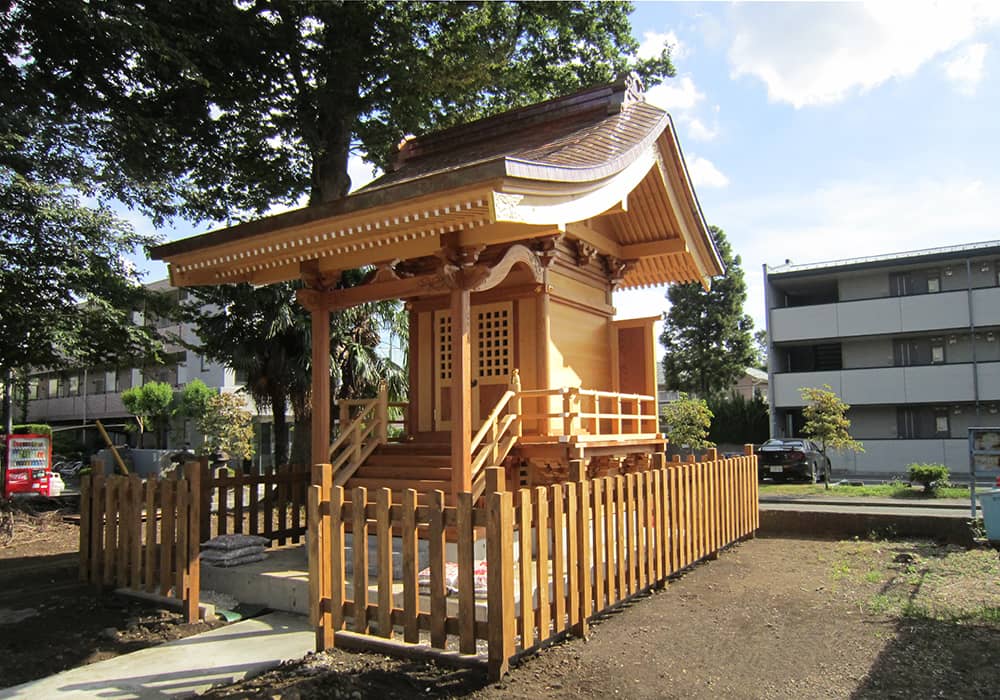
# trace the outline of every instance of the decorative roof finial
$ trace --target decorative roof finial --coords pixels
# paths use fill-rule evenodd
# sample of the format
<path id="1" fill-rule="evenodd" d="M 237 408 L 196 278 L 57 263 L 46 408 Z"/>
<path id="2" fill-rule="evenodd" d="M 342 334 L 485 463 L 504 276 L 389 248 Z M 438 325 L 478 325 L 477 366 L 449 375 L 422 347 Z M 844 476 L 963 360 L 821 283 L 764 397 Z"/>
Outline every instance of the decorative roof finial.
<path id="1" fill-rule="evenodd" d="M 640 76 L 633 70 L 625 77 L 625 93 L 623 101 L 623 107 L 635 103 L 645 101 L 644 85 Z"/>

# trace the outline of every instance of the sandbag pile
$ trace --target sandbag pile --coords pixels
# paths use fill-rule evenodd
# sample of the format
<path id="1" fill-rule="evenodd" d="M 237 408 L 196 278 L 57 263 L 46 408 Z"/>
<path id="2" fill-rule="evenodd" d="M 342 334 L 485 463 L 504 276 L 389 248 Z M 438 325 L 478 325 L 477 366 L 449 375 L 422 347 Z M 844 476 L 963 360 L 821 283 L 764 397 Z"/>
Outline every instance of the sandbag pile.
<path id="1" fill-rule="evenodd" d="M 481 597 L 487 595 L 487 560 L 479 561 L 474 569 L 473 582 L 474 594 Z M 458 564 L 454 562 L 445 562 L 444 573 L 444 581 L 447 595 L 454 595 L 458 593 Z M 418 572 L 418 586 L 421 594 L 429 594 L 431 583 L 430 566 Z"/>
<path id="2" fill-rule="evenodd" d="M 267 538 L 258 536 L 239 534 L 228 534 L 215 537 L 201 544 L 201 550 L 200 558 L 203 563 L 219 567 L 231 567 L 263 560 L 268 556 L 265 549 L 271 541 Z"/>

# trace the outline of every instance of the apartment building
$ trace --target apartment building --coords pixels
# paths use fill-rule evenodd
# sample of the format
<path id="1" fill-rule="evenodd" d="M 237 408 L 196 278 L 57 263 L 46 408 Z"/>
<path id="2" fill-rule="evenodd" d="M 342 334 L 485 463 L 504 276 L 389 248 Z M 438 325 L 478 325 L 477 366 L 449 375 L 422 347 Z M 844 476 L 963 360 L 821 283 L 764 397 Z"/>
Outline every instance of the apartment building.
<path id="1" fill-rule="evenodd" d="M 52 369 L 38 370 L 30 376 L 27 388 L 27 421 L 47 423 L 57 428 L 88 424 L 92 426 L 97 419 L 107 424 L 115 440 L 135 442 L 120 426 L 131 419 L 120 398 L 126 389 L 152 381 L 164 382 L 178 389 L 198 378 L 209 387 L 224 392 L 237 392 L 245 383 L 245 378 L 221 364 L 211 361 L 173 339 L 197 343 L 197 337 L 192 326 L 169 318 L 146 317 L 140 312 L 135 312 L 134 322 L 154 325 L 164 339 L 164 364 L 142 368 L 93 368 L 78 370 Z M 255 424 L 258 443 L 256 460 L 266 464 L 270 457 L 271 415 L 255 415 Z M 166 279 L 147 285 L 151 290 L 174 295 L 177 304 L 184 300 L 185 291 L 171 286 Z M 185 441 L 196 444 L 196 436 L 193 425 L 184 425 L 183 435 L 173 435 L 172 447 L 181 447 Z M 96 431 L 86 430 L 83 442 L 92 449 L 101 446 Z M 247 410 L 257 413 L 253 403 L 247 397 Z"/>
<path id="2" fill-rule="evenodd" d="M 834 455 L 834 469 L 846 473 L 902 475 L 912 462 L 945 463 L 955 474 L 968 472 L 967 428 L 1000 425 L 1000 240 L 974 244 L 812 264 L 764 266 L 766 321 L 770 343 L 769 392 L 772 437 L 797 436 L 803 424 L 800 388 L 828 385 L 851 406 L 852 434 L 864 443 L 865 453 Z"/>

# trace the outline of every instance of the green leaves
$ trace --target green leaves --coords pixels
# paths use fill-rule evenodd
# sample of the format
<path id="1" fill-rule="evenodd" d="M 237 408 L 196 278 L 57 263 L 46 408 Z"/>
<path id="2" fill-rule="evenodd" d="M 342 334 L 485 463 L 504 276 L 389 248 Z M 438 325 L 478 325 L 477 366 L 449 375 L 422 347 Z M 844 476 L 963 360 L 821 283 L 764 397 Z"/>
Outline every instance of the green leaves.
<path id="1" fill-rule="evenodd" d="M 660 339 L 666 350 L 663 362 L 666 387 L 695 393 L 703 397 L 715 395 L 727 389 L 750 367 L 755 364 L 755 352 L 751 332 L 754 321 L 742 311 L 746 298 L 746 286 L 739 256 L 734 256 L 724 232 L 713 225 L 710 229 L 726 270 L 723 276 L 713 280 L 711 289 L 706 291 L 697 283 L 670 286 L 667 296 L 671 304 Z"/>
<path id="2" fill-rule="evenodd" d="M 664 408 L 662 414 L 663 420 L 666 424 L 666 433 L 669 441 L 678 447 L 686 446 L 692 449 L 712 448 L 715 444 L 707 439 L 713 416 L 705 400 L 693 398 L 682 392 L 677 400 L 669 403 Z"/>
<path id="3" fill-rule="evenodd" d="M 804 425 L 802 429 L 803 435 L 819 442 L 824 455 L 828 448 L 858 452 L 864 452 L 862 443 L 854 439 L 849 432 L 851 423 L 846 414 L 849 408 L 832 389 L 830 385 L 824 384 L 822 388 L 800 388 L 801 395 L 806 404 L 803 409 Z"/>
<path id="4" fill-rule="evenodd" d="M 241 396 L 229 393 L 213 394 L 207 397 L 203 411 L 196 419 L 197 429 L 204 435 L 204 442 L 201 452 L 205 454 L 212 454 L 217 451 L 221 451 L 232 457 L 248 459 L 254 455 L 254 437 L 251 413 L 245 409 L 244 400 Z"/>

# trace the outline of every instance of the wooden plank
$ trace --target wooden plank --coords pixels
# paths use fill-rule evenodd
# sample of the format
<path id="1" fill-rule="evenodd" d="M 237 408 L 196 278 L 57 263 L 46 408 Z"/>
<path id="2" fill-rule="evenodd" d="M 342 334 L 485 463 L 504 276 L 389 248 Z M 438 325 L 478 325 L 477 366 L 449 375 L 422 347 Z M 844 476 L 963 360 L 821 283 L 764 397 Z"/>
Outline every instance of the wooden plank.
<path id="1" fill-rule="evenodd" d="M 553 587 L 552 596 L 554 600 L 554 630 L 557 634 L 566 628 L 566 594 L 565 575 L 566 569 L 565 546 L 564 484 L 555 484 L 552 488 L 552 526 L 553 538 L 552 569 Z"/>
<path id="2" fill-rule="evenodd" d="M 142 482 L 138 475 L 133 473 L 128 477 L 130 501 L 130 520 L 128 526 L 131 533 L 129 560 L 130 564 L 129 587 L 134 590 L 142 590 L 141 572 L 142 568 L 142 532 L 143 522 L 142 505 L 143 501 Z"/>
<path id="3" fill-rule="evenodd" d="M 591 522 L 590 511 L 590 496 L 589 480 L 583 479 L 574 485 L 578 493 L 577 499 L 578 511 L 577 537 L 579 542 L 578 549 L 579 586 L 580 604 L 580 618 L 574 633 L 583 638 L 587 637 L 589 633 L 589 619 L 593 610 L 593 593 L 591 583 L 591 564 L 593 557 L 590 544 L 591 540 L 590 529 Z"/>
<path id="4" fill-rule="evenodd" d="M 106 479 L 102 474 L 92 475 L 91 512 L 91 519 L 90 548 L 89 581 L 95 585 L 101 585 L 103 576 L 104 547 L 106 523 Z"/>
<path id="5" fill-rule="evenodd" d="M 693 472 L 691 464 L 685 464 L 681 467 L 683 478 L 684 510 L 684 540 L 685 548 L 684 565 L 685 567 L 694 562 L 695 546 L 695 536 L 693 531 L 694 523 L 692 508 L 695 502 L 693 496 Z"/>
<path id="6" fill-rule="evenodd" d="M 323 491 L 319 485 L 314 485 L 310 487 L 307 504 L 309 521 L 315 525 L 311 529 L 307 545 L 309 603 L 309 622 L 316 630 L 316 650 L 320 651 L 327 648 L 326 643 L 326 631 L 322 629 L 322 603 L 326 592 L 322 575 L 320 560 L 323 550 L 323 531 L 320 523 L 321 519 L 320 512 Z M 317 464 L 313 469 L 315 475 L 313 481 L 318 481 L 319 475 L 315 473 L 319 468 Z"/>
<path id="7" fill-rule="evenodd" d="M 444 518 L 445 496 L 442 490 L 434 490 L 429 495 L 428 503 L 429 511 L 430 600 L 431 624 L 430 634 L 432 647 L 442 649 L 446 647 L 446 628 L 447 608 L 445 574 L 445 537 Z"/>
<path id="8" fill-rule="evenodd" d="M 457 504 L 458 595 L 459 599 L 458 617 L 459 621 L 459 651 L 464 654 L 475 654 L 477 650 L 475 634 L 475 584 L 474 533 L 472 509 L 473 507 L 472 494 L 467 492 L 458 493 Z"/>
<path id="9" fill-rule="evenodd" d="M 369 626 L 367 614 L 368 598 L 368 526 L 365 511 L 367 503 L 367 489 L 363 487 L 355 487 L 352 492 L 352 538 L 353 572 L 352 578 L 354 605 L 354 631 L 360 633 L 369 633 Z"/>
<path id="10" fill-rule="evenodd" d="M 161 531 L 159 551 L 160 559 L 160 569 L 159 582 L 161 595 L 168 596 L 171 588 L 175 548 L 175 480 L 162 480 L 159 484 L 161 491 Z"/>
<path id="11" fill-rule="evenodd" d="M 219 535 L 229 534 L 229 529 L 228 518 L 229 514 L 228 503 L 228 495 L 231 481 L 225 471 L 221 470 L 216 478 L 217 488 L 217 531 Z"/>
<path id="12" fill-rule="evenodd" d="M 143 574 L 145 591 L 151 593 L 155 591 L 157 578 L 156 574 L 157 556 L 157 525 L 158 521 L 157 502 L 157 490 L 158 480 L 154 477 L 149 477 L 144 485 L 144 499 L 146 519 L 145 524 L 145 542 Z"/>
<path id="13" fill-rule="evenodd" d="M 280 547 L 287 543 L 288 492 L 289 485 L 287 480 L 289 465 L 281 465 L 278 470 L 277 501 L 278 527 L 278 543 Z"/>
<path id="14" fill-rule="evenodd" d="M 616 559 L 615 524 L 617 516 L 614 505 L 614 481 L 607 476 L 594 483 L 596 488 L 603 490 L 603 499 L 605 506 L 604 521 L 603 525 L 605 532 L 605 570 L 604 575 L 607 592 L 607 603 L 609 607 L 618 601 L 616 581 Z M 595 522 L 595 527 L 599 526 Z"/>
<path id="15" fill-rule="evenodd" d="M 117 491 L 116 485 L 118 477 L 110 477 L 105 484 L 105 533 L 103 557 L 103 585 L 110 585 L 114 584 L 115 564 L 118 544 L 117 540 L 118 518 Z"/>
<path id="16" fill-rule="evenodd" d="M 291 526 L 293 533 L 291 540 L 293 544 L 297 544 L 301 538 L 299 532 L 302 525 L 301 518 L 304 495 L 304 489 L 307 483 L 304 477 L 304 472 L 299 469 L 291 470 Z"/>
<path id="17" fill-rule="evenodd" d="M 176 545 L 174 555 L 175 560 L 174 583 L 174 597 L 184 601 L 188 582 L 186 555 L 188 550 L 189 504 L 190 495 L 189 485 L 186 480 L 182 479 L 176 482 L 176 503 L 177 513 L 175 522 L 176 532 Z"/>
<path id="18" fill-rule="evenodd" d="M 619 599 L 624 599 L 628 597 L 630 592 L 628 587 L 627 578 L 626 536 L 627 532 L 626 525 L 625 498 L 626 481 L 624 476 L 619 474 L 614 477 L 616 496 L 616 531 L 615 535 L 617 547 L 617 583 Z"/>
<path id="19" fill-rule="evenodd" d="M 275 502 L 277 495 L 275 481 L 276 474 L 274 466 L 272 465 L 266 469 L 264 483 L 266 484 L 264 500 L 265 506 L 263 513 L 263 530 L 264 536 L 273 541 L 274 537 L 274 518 Z"/>
<path id="20" fill-rule="evenodd" d="M 249 491 L 248 496 L 248 533 L 252 535 L 258 535 L 260 532 L 260 512 L 259 514 L 260 505 L 259 501 L 260 485 L 261 481 L 259 475 L 255 473 L 251 475 L 248 484 Z"/>
<path id="21" fill-rule="evenodd" d="M 654 583 L 659 584 L 664 580 L 664 560 L 666 536 L 665 515 L 663 492 L 662 470 L 657 468 L 650 472 L 651 480 L 654 541 L 653 546 L 654 550 L 653 575 Z"/>
<path id="22" fill-rule="evenodd" d="M 566 516 L 566 534 L 568 545 L 568 554 L 566 571 L 567 577 L 567 589 L 568 622 L 570 627 L 574 628 L 578 626 L 580 613 L 580 587 L 578 562 L 579 558 L 578 521 L 577 489 L 569 482 L 566 486 L 566 500 L 565 504 Z"/>
<path id="23" fill-rule="evenodd" d="M 131 522 L 131 502 L 128 476 L 123 476 L 115 482 L 117 492 L 118 508 L 117 526 L 119 543 L 116 558 L 115 577 L 114 584 L 119 587 L 128 587 L 128 560 L 131 549 L 130 545 L 131 533 L 129 526 Z"/>
<path id="24" fill-rule="evenodd" d="M 495 492 L 487 495 L 487 556 L 489 563 L 487 575 L 488 579 L 488 678 L 492 681 L 498 680 L 509 670 L 510 660 L 514 653 L 514 611 L 513 570 L 513 513 L 512 494 L 508 492 Z"/>
<path id="25" fill-rule="evenodd" d="M 417 621 L 419 610 L 418 567 L 418 533 L 416 524 L 417 494 L 414 489 L 408 489 L 403 492 L 401 535 L 402 542 L 403 574 L 404 641 L 411 643 L 419 643 L 419 631 Z"/>
<path id="26" fill-rule="evenodd" d="M 647 585 L 652 585 L 659 580 L 656 571 L 656 559 L 657 541 L 659 533 L 656 524 L 656 507 L 654 483 L 654 472 L 648 471 L 643 473 L 645 488 L 645 502 L 646 524 L 645 534 L 646 540 L 646 561 Z"/>
<path id="27" fill-rule="evenodd" d="M 344 629 L 344 606 L 346 595 L 346 549 L 344 513 L 345 490 L 340 486 L 333 486 L 332 468 L 328 479 L 332 487 L 329 491 L 329 514 L 330 524 L 328 529 L 329 541 L 328 558 L 330 562 L 330 584 L 326 594 L 330 599 L 331 627 L 335 632 Z M 326 479 L 324 474 L 324 484 Z"/>
<path id="28" fill-rule="evenodd" d="M 391 489 L 383 487 L 378 490 L 376 498 L 376 526 L 378 569 L 378 631 L 380 636 L 387 638 L 392 638 L 393 579 L 392 530 L 390 518 Z"/>
<path id="29" fill-rule="evenodd" d="M 669 509 L 670 533 L 670 561 L 668 573 L 673 574 L 680 570 L 680 543 L 681 539 L 680 530 L 680 520 L 679 515 L 680 509 L 678 469 L 669 467 L 666 472 L 668 479 L 668 492 L 670 504 Z"/>
<path id="30" fill-rule="evenodd" d="M 534 603 L 532 561 L 532 493 L 530 489 L 520 489 L 518 496 L 518 513 L 519 561 L 518 569 L 520 586 L 520 610 L 522 649 L 528 649 L 534 645 Z"/>
<path id="31" fill-rule="evenodd" d="M 626 474 L 625 479 L 625 497 L 626 531 L 627 575 L 627 591 L 628 595 L 636 594 L 638 581 L 637 570 L 637 536 L 636 499 L 635 495 L 636 489 L 636 474 Z"/>
<path id="32" fill-rule="evenodd" d="M 88 474 L 81 477 L 80 488 L 80 524 L 79 568 L 78 577 L 81 582 L 86 582 L 90 580 L 90 556 L 91 552 L 90 541 L 92 528 L 91 521 L 91 500 L 92 496 L 91 487 L 91 476 Z"/>
<path id="33" fill-rule="evenodd" d="M 549 540 L 550 534 L 548 516 L 548 508 L 547 487 L 536 487 L 534 495 L 534 515 L 537 545 L 536 560 L 536 582 L 538 602 L 537 622 L 538 630 L 538 640 L 541 644 L 550 637 L 551 610 L 550 601 L 549 566 Z"/>
<path id="34" fill-rule="evenodd" d="M 642 590 L 647 586 L 648 582 L 646 567 L 647 556 L 646 536 L 648 529 L 646 506 L 646 473 L 638 473 L 630 476 L 634 476 L 636 531 L 635 543 L 636 563 L 636 580 L 637 590 Z"/>
<path id="35" fill-rule="evenodd" d="M 193 462 L 185 466 L 186 479 L 190 490 L 188 524 L 188 546 L 186 554 L 187 587 L 185 593 L 185 613 L 188 623 L 196 622 L 200 617 L 200 542 L 202 475 L 202 471 L 199 463 Z"/>
<path id="36" fill-rule="evenodd" d="M 605 607 L 605 576 L 606 566 L 605 561 L 604 532 L 605 512 L 603 498 L 604 490 L 596 479 L 593 483 L 592 496 L 592 507 L 593 519 L 591 528 L 592 532 L 593 572 L 593 591 L 592 598 L 594 611 L 602 611 Z"/>
<path id="37" fill-rule="evenodd" d="M 244 491 L 245 479 L 241 468 L 236 471 L 233 485 L 234 497 L 234 523 L 233 532 L 239 534 L 244 534 L 244 517 L 245 513 L 244 506 Z"/>

